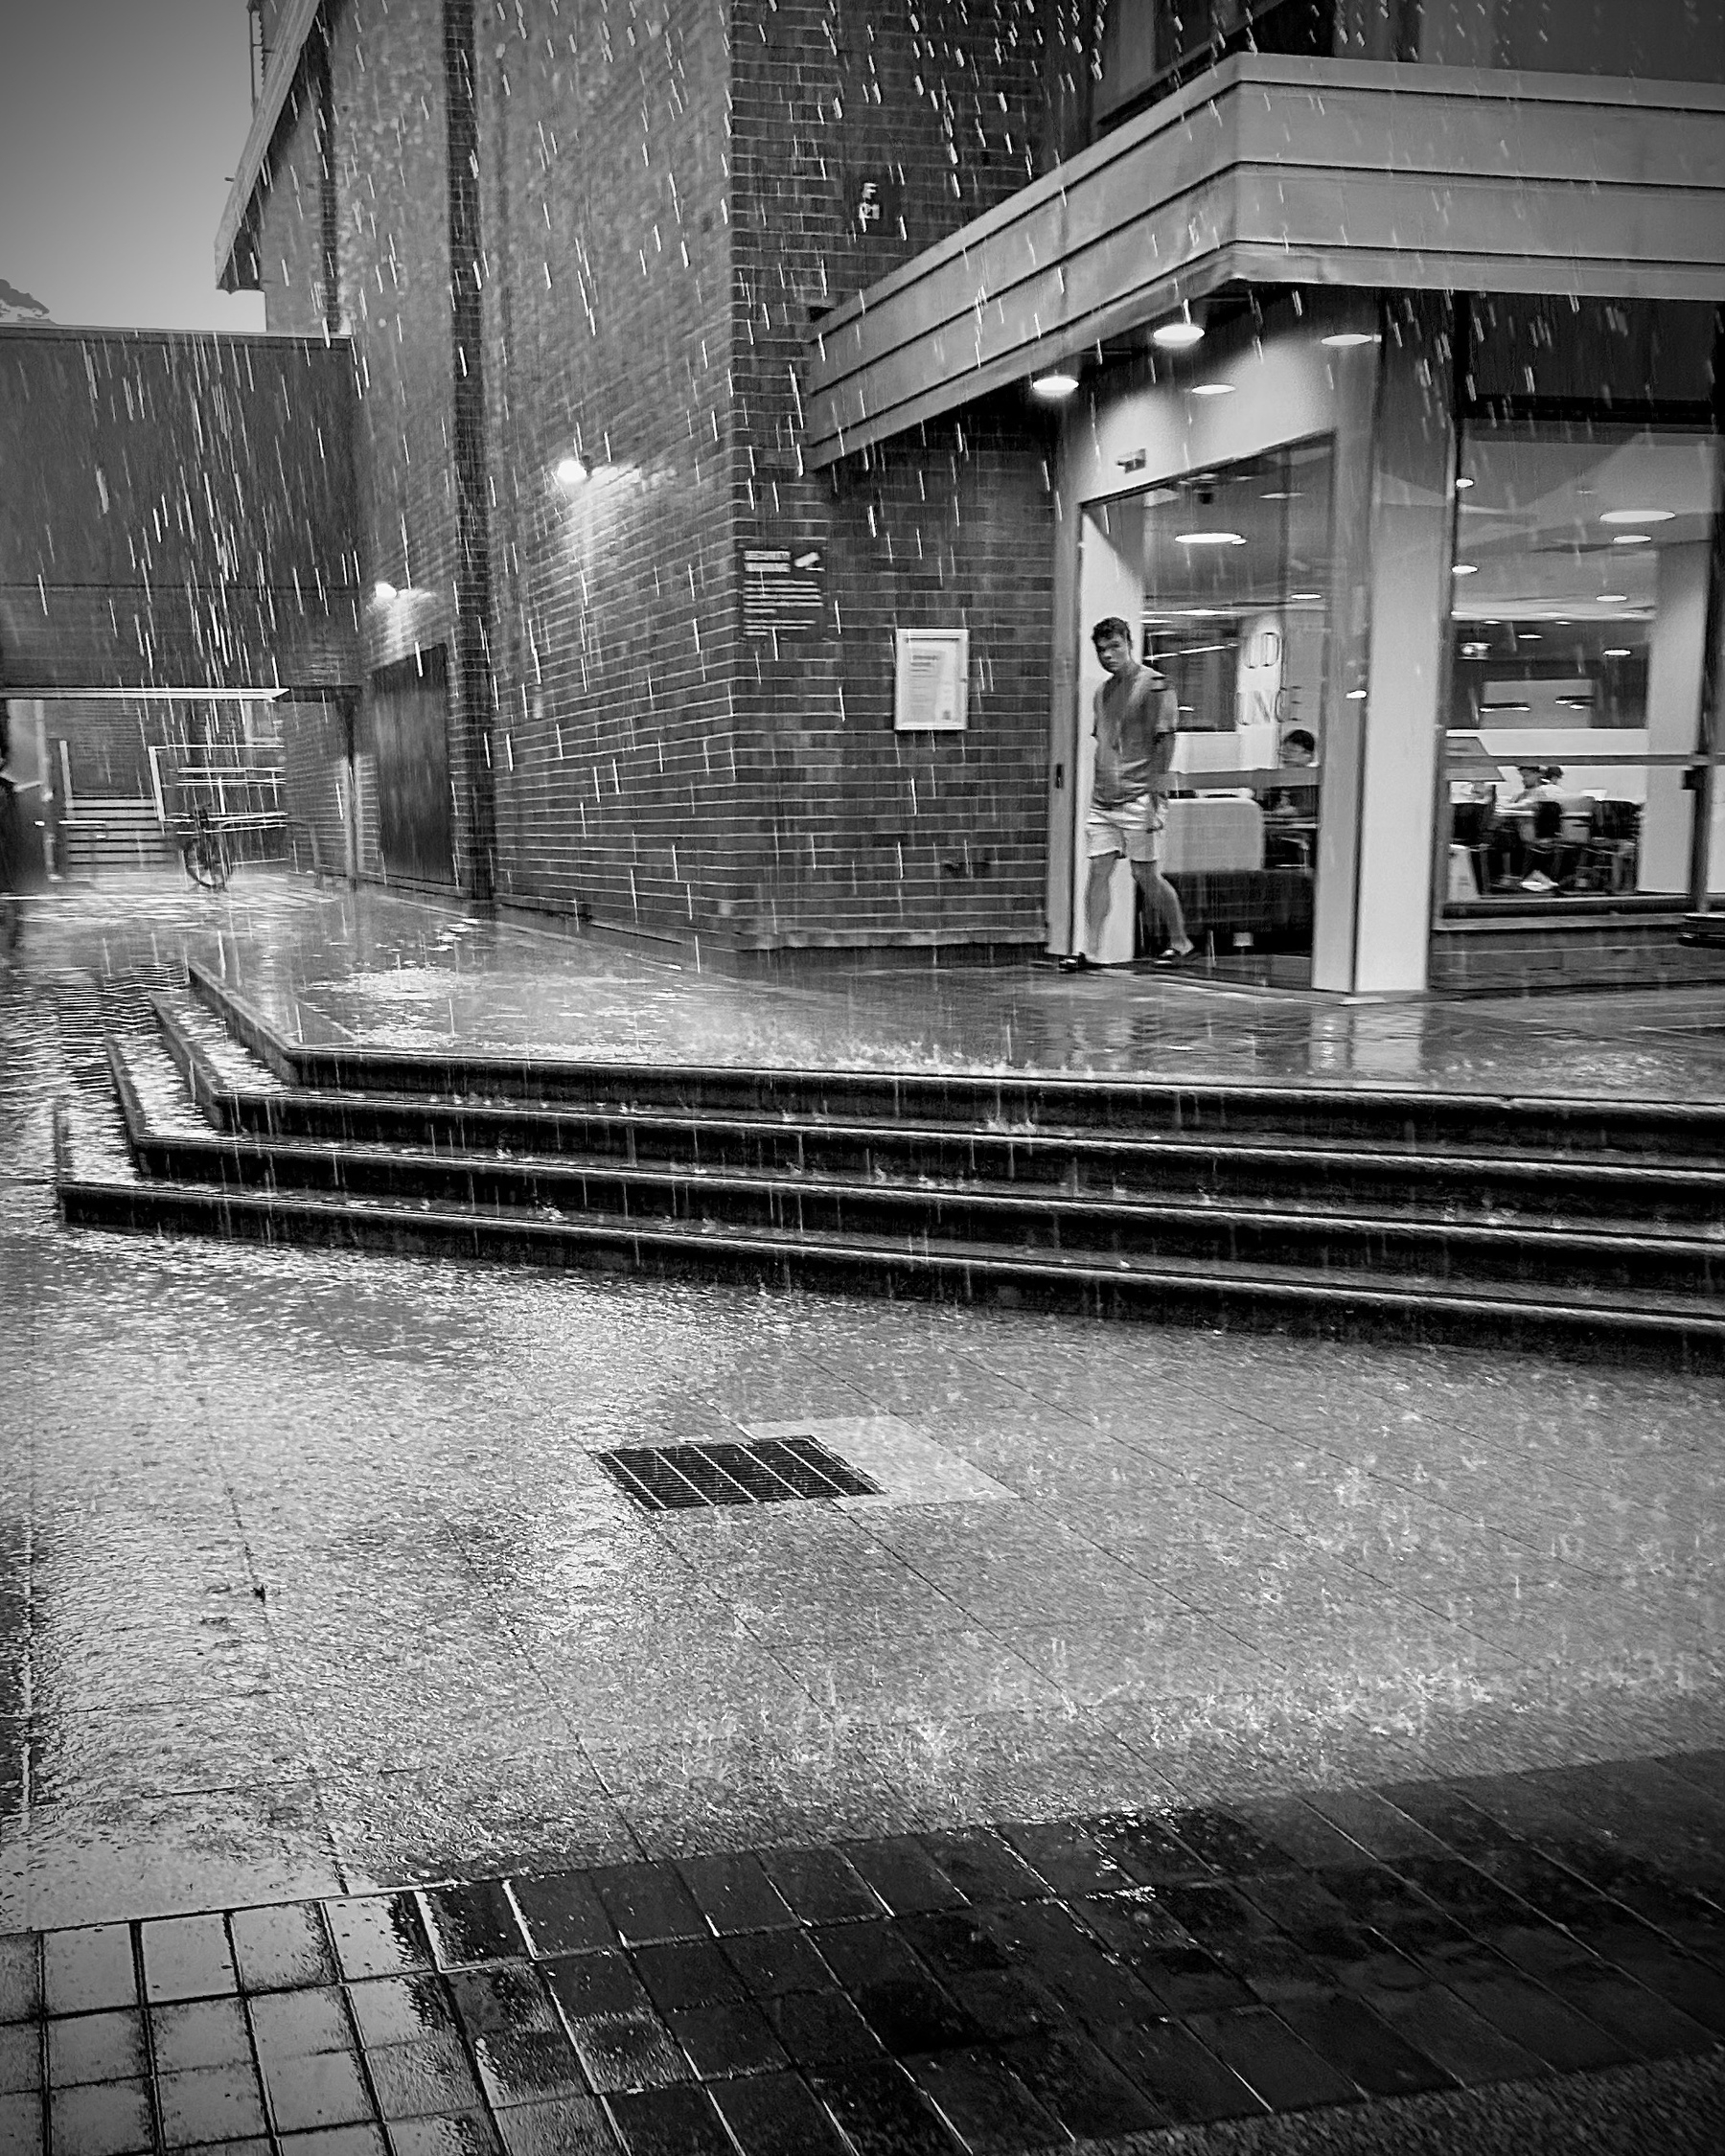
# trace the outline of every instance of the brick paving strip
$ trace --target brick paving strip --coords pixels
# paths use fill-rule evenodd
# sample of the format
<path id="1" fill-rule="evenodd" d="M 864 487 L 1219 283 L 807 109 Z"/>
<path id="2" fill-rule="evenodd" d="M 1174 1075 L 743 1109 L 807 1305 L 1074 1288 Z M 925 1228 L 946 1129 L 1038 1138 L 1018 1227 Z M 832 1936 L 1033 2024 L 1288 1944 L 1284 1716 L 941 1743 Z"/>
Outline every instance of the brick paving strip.
<path id="1" fill-rule="evenodd" d="M 1725 1753 L 1254 1800 L 1237 1806 L 1057 1821 L 466 1881 L 407 1891 L 0 1937 L 0 2155 L 95 2156 L 198 2148 L 256 2156 L 549 2156 L 588 2151 L 787 2156 L 1038 2149 L 1331 2107 L 1444 2097 L 1687 2060 L 1705 2065 L 1703 2109 L 1725 2088 L 1714 2076 L 1725 2036 Z"/>

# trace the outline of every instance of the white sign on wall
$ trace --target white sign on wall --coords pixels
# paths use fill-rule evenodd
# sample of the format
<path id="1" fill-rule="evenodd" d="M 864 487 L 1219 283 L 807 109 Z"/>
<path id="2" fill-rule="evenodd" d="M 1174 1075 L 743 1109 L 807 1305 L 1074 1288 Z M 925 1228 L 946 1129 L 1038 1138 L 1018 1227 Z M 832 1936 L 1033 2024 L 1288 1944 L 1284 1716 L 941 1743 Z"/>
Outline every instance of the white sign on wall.
<path id="1" fill-rule="evenodd" d="M 901 630 L 897 632 L 894 722 L 896 731 L 930 730 L 965 730 L 967 723 L 968 630 Z"/>

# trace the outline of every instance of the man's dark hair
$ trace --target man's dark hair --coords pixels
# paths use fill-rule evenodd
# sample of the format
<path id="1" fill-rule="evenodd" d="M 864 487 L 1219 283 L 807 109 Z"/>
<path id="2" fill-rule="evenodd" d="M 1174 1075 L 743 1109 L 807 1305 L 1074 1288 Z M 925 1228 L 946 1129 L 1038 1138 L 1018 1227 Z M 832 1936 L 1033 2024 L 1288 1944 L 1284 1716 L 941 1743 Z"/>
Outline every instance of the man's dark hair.
<path id="1" fill-rule="evenodd" d="M 1131 625 L 1123 618 L 1116 616 L 1109 616 L 1097 621 L 1091 631 L 1092 640 L 1094 645 L 1116 634 L 1126 637 L 1130 645 L 1132 638 Z"/>
<path id="2" fill-rule="evenodd" d="M 1315 754 L 1316 746 L 1315 737 L 1309 730 L 1302 728 L 1296 728 L 1289 731 L 1283 740 L 1283 748 L 1291 746 L 1304 749 Z"/>

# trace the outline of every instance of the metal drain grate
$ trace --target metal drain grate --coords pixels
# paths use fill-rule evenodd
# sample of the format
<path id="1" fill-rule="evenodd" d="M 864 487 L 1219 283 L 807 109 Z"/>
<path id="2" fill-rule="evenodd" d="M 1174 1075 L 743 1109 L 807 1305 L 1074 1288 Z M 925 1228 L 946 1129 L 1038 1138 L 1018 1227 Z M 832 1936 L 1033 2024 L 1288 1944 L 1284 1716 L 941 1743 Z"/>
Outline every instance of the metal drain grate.
<path id="1" fill-rule="evenodd" d="M 596 1458 L 631 1499 L 646 1509 L 676 1509 L 778 1502 L 794 1500 L 884 1495 L 882 1488 L 809 1435 L 746 1441 L 709 1441 L 660 1447 L 624 1447 L 599 1454 Z"/>

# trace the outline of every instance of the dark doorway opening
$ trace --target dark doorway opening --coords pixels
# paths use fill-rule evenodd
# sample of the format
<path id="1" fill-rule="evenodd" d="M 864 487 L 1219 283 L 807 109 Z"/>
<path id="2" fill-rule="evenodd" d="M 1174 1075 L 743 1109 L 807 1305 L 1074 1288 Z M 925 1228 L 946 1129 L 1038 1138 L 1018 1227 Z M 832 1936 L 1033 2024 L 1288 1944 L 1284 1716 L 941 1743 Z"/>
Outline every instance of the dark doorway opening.
<path id="1" fill-rule="evenodd" d="M 445 648 L 439 645 L 373 674 L 361 712 L 358 760 L 376 806 L 377 840 L 385 880 L 450 885 L 456 882 L 448 743 L 448 673 Z"/>

